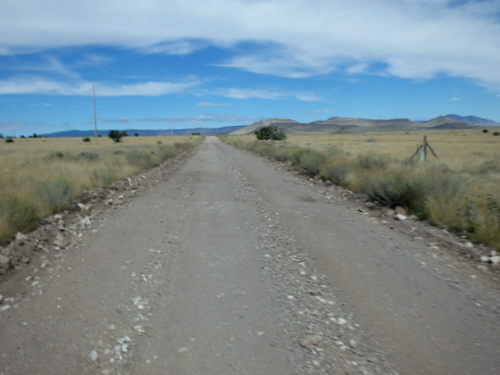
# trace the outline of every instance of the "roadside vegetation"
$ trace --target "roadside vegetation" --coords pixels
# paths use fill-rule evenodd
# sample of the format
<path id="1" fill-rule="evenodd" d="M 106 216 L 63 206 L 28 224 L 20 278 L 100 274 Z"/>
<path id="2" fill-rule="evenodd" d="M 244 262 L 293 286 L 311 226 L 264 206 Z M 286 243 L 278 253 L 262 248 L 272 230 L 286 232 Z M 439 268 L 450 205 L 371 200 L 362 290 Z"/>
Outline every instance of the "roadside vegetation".
<path id="1" fill-rule="evenodd" d="M 254 136 L 221 136 L 222 141 L 252 151 L 272 159 L 287 163 L 300 172 L 312 177 L 320 178 L 358 193 L 365 194 L 371 200 L 390 208 L 403 207 L 411 214 L 436 226 L 446 229 L 500 251 L 500 160 L 500 141 L 495 137 L 477 130 L 436 132 L 429 134 L 429 140 L 439 159 L 429 153 L 426 162 L 410 158 L 422 142 L 422 133 L 391 133 L 324 135 L 288 135 L 286 142 L 256 141 Z"/>
<path id="2" fill-rule="evenodd" d="M 284 131 L 274 126 L 266 126 L 259 129 L 254 133 L 258 141 L 259 140 L 275 140 L 279 141 L 287 139 L 286 138 Z"/>
<path id="3" fill-rule="evenodd" d="M 104 138 L 83 140 L 76 138 L 56 138 L 16 139 L 13 144 L 0 143 L 0 245 L 6 243 L 19 231 L 26 232 L 35 228 L 44 217 L 65 209 L 86 190 L 108 186 L 113 183 L 157 166 L 200 143 L 205 138 L 201 136 L 169 137 L 132 137 L 118 143 Z"/>

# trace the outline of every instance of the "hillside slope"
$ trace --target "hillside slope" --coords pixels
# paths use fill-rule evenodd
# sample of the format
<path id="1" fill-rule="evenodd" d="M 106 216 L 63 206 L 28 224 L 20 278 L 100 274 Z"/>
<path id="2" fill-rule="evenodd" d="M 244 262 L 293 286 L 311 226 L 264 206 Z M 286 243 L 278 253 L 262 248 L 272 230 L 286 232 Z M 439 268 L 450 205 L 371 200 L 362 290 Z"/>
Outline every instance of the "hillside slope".
<path id="1" fill-rule="evenodd" d="M 309 123 L 301 123 L 291 120 L 274 120 L 260 121 L 232 133 L 241 135 L 252 134 L 261 127 L 270 125 L 278 127 L 288 134 L 325 134 L 348 133 L 373 132 L 406 131 L 411 131 L 429 129 L 474 129 L 476 126 L 449 118 L 444 116 L 441 116 L 425 122 L 415 122 L 405 119 L 374 120 L 358 118 L 349 118 L 335 117 L 322 121 L 317 121 Z"/>

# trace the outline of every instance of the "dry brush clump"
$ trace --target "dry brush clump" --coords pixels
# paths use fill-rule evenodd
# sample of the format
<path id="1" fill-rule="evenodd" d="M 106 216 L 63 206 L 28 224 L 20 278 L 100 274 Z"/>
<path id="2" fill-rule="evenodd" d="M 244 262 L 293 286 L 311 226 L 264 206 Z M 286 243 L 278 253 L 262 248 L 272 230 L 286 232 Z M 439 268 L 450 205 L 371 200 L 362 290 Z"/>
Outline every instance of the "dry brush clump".
<path id="1" fill-rule="evenodd" d="M 310 176 L 314 176 L 318 175 L 323 165 L 327 159 L 327 155 L 321 152 L 309 149 L 299 149 L 290 154 L 290 159 L 291 163 L 294 168 L 301 172 Z"/>
<path id="2" fill-rule="evenodd" d="M 56 212 L 66 209 L 74 198 L 76 192 L 74 186 L 64 178 L 59 178 L 53 181 L 39 181 L 34 184 L 33 195 L 34 200 L 37 202 L 38 210 L 40 216 L 47 216 Z"/>
<path id="3" fill-rule="evenodd" d="M 86 190 L 108 186 L 115 182 L 137 174 L 160 164 L 191 148 L 202 141 L 204 137 L 174 137 L 163 137 L 160 146 L 156 142 L 158 137 L 135 137 L 129 141 L 116 144 L 101 141 L 97 144 L 83 143 L 79 140 L 71 139 L 19 139 L 13 144 L 0 149 L 0 163 L 2 170 L 0 177 L 0 244 L 8 242 L 17 232 L 26 232 L 34 229 L 44 217 L 65 209 Z"/>
<path id="4" fill-rule="evenodd" d="M 322 166 L 320 169 L 320 177 L 333 183 L 337 185 L 347 187 L 347 182 L 351 174 L 355 169 L 354 163 L 342 158 L 329 158 Z"/>
<path id="5" fill-rule="evenodd" d="M 500 180 L 500 163 L 498 159 L 484 161 L 478 164 L 476 160 L 474 166 L 460 169 L 450 167 L 438 160 L 432 162 L 420 163 L 405 158 L 399 159 L 388 154 L 377 153 L 372 151 L 352 156 L 352 149 L 347 152 L 335 145 L 312 149 L 289 142 L 254 141 L 250 138 L 227 136 L 221 138 L 226 142 L 258 153 L 269 158 L 287 163 L 297 170 L 309 176 L 316 176 L 359 193 L 365 194 L 372 200 L 391 208 L 401 206 L 421 219 L 428 220 L 431 224 L 449 229 L 467 237 L 500 250 L 500 192 L 497 187 Z"/>

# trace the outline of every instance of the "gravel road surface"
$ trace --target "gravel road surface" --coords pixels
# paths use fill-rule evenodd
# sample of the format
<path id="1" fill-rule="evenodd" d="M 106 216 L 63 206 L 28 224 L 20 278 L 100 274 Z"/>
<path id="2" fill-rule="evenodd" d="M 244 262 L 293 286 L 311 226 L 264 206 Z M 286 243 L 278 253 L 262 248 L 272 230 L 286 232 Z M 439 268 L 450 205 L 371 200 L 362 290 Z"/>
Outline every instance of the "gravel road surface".
<path id="1" fill-rule="evenodd" d="M 92 216 L 92 224 L 77 246 L 54 257 L 27 277 L 18 275 L 0 286 L 0 374 L 170 374 L 174 375 L 273 374 L 456 374 L 500 375 L 500 293 L 498 280 L 424 239 L 392 230 L 384 221 L 344 203 L 337 189 L 319 191 L 313 183 L 251 154 L 221 143 L 217 138 L 209 137 L 188 160 L 174 169 L 172 173 L 125 204 Z"/>

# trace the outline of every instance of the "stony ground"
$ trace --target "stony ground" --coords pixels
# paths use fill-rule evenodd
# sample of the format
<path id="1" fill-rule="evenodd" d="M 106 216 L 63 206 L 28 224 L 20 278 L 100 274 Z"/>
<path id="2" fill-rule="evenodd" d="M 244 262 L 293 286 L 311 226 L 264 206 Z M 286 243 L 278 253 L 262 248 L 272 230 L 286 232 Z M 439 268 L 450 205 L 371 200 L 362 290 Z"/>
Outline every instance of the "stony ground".
<path id="1" fill-rule="evenodd" d="M 48 219 L 34 234 L 20 236 L 0 254 L 0 374 L 420 374 L 500 374 L 500 294 L 496 253 L 408 217 L 404 212 L 383 210 L 342 189 L 296 175 L 285 168 L 208 138 L 194 153 L 106 189 L 91 191 L 69 211 Z"/>

